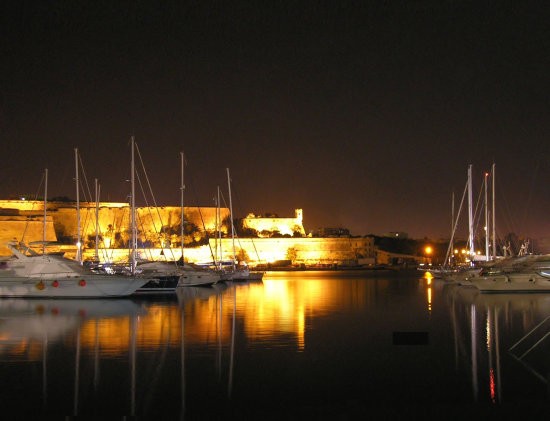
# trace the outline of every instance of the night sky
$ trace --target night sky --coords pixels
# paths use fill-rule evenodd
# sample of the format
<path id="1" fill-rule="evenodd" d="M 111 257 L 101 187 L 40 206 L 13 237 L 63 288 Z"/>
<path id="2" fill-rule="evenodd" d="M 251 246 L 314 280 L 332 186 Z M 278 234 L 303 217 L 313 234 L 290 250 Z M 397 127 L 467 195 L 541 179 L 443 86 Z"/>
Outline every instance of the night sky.
<path id="1" fill-rule="evenodd" d="M 38 193 L 44 168 L 49 169 L 48 196 L 74 196 L 74 147 L 79 149 L 89 183 L 98 177 L 103 200 L 126 201 L 130 190 L 130 137 L 134 135 L 158 204 L 180 206 L 180 150 L 187 154 L 185 205 L 212 206 L 218 184 L 227 195 L 226 167 L 231 171 L 235 217 L 271 212 L 283 217 L 293 217 L 295 208 L 303 208 L 305 230 L 341 226 L 358 235 L 402 231 L 415 238 L 450 236 L 452 195 L 455 191 L 457 207 L 465 185 L 468 165 L 472 164 L 476 202 L 484 172 L 496 163 L 497 232 L 502 235 L 512 231 L 521 236 L 550 237 L 549 209 L 550 151 L 550 7 L 547 2 L 431 1 L 191 1 L 55 1 L 33 2 L 7 0 L 0 7 L 0 133 L 1 139 L 0 196 Z"/>

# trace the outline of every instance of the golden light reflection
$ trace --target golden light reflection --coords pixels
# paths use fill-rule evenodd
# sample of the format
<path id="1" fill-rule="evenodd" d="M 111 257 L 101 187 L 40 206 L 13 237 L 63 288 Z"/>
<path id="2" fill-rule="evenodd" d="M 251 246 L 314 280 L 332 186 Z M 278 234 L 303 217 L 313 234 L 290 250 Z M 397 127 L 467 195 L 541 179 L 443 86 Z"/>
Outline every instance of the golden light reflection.
<path id="1" fill-rule="evenodd" d="M 491 401 L 494 403 L 496 402 L 496 392 L 495 377 L 494 370 L 492 367 L 489 374 L 490 384 L 489 383 Z"/>
<path id="2" fill-rule="evenodd" d="M 195 345 L 216 347 L 222 344 L 226 347 L 230 345 L 232 333 L 233 317 L 241 321 L 236 326 L 242 326 L 248 341 L 262 343 L 277 341 L 283 336 L 294 338 L 297 351 L 306 348 L 308 319 L 328 314 L 335 308 L 366 307 L 370 296 L 376 292 L 373 284 L 351 279 L 330 281 L 303 278 L 297 279 L 266 279 L 262 282 L 228 286 L 225 292 L 218 292 L 214 289 L 198 289 L 195 296 L 183 297 L 178 296 L 178 300 L 166 302 L 146 301 L 139 306 L 139 310 L 112 317 L 93 317 L 84 311 L 70 317 L 63 323 L 63 316 L 56 313 L 48 324 L 59 328 L 58 338 L 69 344 L 74 342 L 78 331 L 81 349 L 98 350 L 104 356 L 113 357 L 126 356 L 134 343 L 138 350 L 154 351 L 162 347 L 180 348 L 182 342 L 187 346 Z M 2 335 L 7 338 L 3 344 L 9 343 L 9 352 L 28 358 L 31 354 L 33 359 L 40 359 L 45 341 L 40 337 L 25 337 L 2 331 Z M 431 307 L 431 289 L 428 298 Z M 50 337 L 49 344 L 54 343 L 54 338 Z"/>
<path id="3" fill-rule="evenodd" d="M 486 340 L 487 350 L 490 351 L 491 349 L 491 344 L 492 340 L 491 335 L 491 326 L 490 319 L 491 318 L 487 317 L 486 324 Z"/>

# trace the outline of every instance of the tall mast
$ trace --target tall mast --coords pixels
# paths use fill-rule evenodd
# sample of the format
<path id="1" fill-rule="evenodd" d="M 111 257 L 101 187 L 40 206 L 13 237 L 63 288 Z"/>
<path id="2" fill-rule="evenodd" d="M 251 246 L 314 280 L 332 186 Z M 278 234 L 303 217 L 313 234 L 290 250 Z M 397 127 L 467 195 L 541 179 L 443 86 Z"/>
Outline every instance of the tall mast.
<path id="1" fill-rule="evenodd" d="M 472 175 L 472 167 L 471 163 L 468 167 L 468 194 L 469 216 L 469 243 L 470 251 L 469 249 L 470 258 L 472 262 L 475 255 L 474 245 L 473 210 Z"/>
<path id="2" fill-rule="evenodd" d="M 496 260 L 496 229 L 495 198 L 495 163 L 493 163 L 492 166 L 492 252 L 493 260 Z"/>
<path id="3" fill-rule="evenodd" d="M 46 233 L 46 228 L 47 220 L 46 222 L 47 214 L 47 194 L 48 174 L 48 170 L 46 167 L 44 176 L 45 181 L 44 196 L 44 209 L 43 236 L 43 240 L 42 249 L 43 255 L 45 255 Z"/>
<path id="4" fill-rule="evenodd" d="M 98 244 L 99 242 L 99 196 L 100 186 L 99 188 L 97 177 L 95 180 L 95 193 L 96 201 L 95 206 L 96 204 L 95 217 L 96 221 L 95 226 L 96 230 L 95 235 L 95 258 L 96 262 L 99 262 Z"/>
<path id="5" fill-rule="evenodd" d="M 455 216 L 454 218 L 455 202 L 455 198 L 454 191 L 452 192 L 451 209 L 451 233 L 452 233 L 449 246 L 450 254 L 448 255 L 448 259 L 447 263 L 450 267 L 451 266 L 453 253 L 454 243 L 453 245 L 454 227 L 455 221 L 454 223 Z"/>
<path id="6" fill-rule="evenodd" d="M 184 153 L 180 151 L 181 171 L 181 175 L 180 198 L 180 204 L 181 222 L 180 226 L 181 244 L 181 253 L 182 267 L 184 264 L 184 223 L 185 225 L 184 216 L 184 192 L 185 188 L 184 179 Z"/>
<path id="7" fill-rule="evenodd" d="M 78 167 L 79 169 L 78 158 L 78 149 L 76 148 L 74 149 L 75 155 L 75 174 L 76 196 L 76 203 L 77 225 L 77 244 L 76 242 L 77 249 L 76 260 L 82 265 L 81 242 L 81 224 L 80 215 L 79 192 L 79 174 Z"/>
<path id="8" fill-rule="evenodd" d="M 222 248 L 221 225 L 221 214 L 220 205 L 221 207 L 220 200 L 220 188 L 218 184 L 217 189 L 217 205 L 216 216 L 217 220 L 218 242 L 219 243 L 217 251 L 218 251 L 218 264 L 220 269 L 222 268 L 222 264 L 223 252 Z"/>
<path id="9" fill-rule="evenodd" d="M 135 177 L 134 154 L 134 135 L 131 138 L 131 233 L 132 231 L 131 240 L 131 273 L 135 275 L 136 263 L 137 234 L 136 226 L 135 203 Z"/>
<path id="10" fill-rule="evenodd" d="M 488 173 L 485 173 L 484 182 L 485 215 L 485 253 L 486 261 L 490 261 L 489 250 L 489 239 L 490 231 L 488 215 L 488 196 L 487 191 L 488 187 L 487 184 L 487 179 L 489 175 Z"/>
<path id="11" fill-rule="evenodd" d="M 230 179 L 229 168 L 226 168 L 227 173 L 228 185 L 229 202 L 230 206 L 230 223 L 231 227 L 232 243 L 233 252 L 232 267 L 234 271 L 235 269 L 235 258 L 236 260 L 235 251 L 234 229 L 233 218 L 232 200 L 231 189 L 231 183 Z"/>

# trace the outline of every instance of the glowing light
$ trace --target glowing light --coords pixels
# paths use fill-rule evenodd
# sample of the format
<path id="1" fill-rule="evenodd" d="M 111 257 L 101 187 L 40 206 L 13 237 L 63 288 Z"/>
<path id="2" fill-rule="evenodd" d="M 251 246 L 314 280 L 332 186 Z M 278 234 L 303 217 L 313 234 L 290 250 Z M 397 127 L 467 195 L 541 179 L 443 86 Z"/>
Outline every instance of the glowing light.
<path id="1" fill-rule="evenodd" d="M 496 401 L 496 394 L 495 389 L 496 391 L 495 381 L 494 370 L 495 369 L 491 368 L 489 373 L 490 385 L 489 383 L 490 389 L 490 394 L 492 402 L 495 403 Z"/>
<path id="2" fill-rule="evenodd" d="M 486 342 L 487 348 L 490 352 L 491 348 L 491 344 L 492 340 L 491 333 L 491 323 L 490 318 L 488 315 L 486 322 Z"/>
<path id="3" fill-rule="evenodd" d="M 433 250 L 431 246 L 426 246 L 425 248 L 425 252 L 428 256 L 429 255 L 433 252 Z"/>

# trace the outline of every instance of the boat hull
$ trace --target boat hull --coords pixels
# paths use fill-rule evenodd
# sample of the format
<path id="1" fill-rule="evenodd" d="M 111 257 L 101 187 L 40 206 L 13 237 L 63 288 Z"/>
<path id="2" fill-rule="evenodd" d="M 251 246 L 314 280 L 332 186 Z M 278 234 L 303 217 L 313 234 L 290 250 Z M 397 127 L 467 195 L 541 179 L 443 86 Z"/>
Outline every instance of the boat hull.
<path id="1" fill-rule="evenodd" d="M 206 286 L 213 285 L 220 281 L 220 277 L 217 273 L 204 271 L 199 271 L 195 272 L 193 271 L 189 271 L 182 274 L 179 278 L 177 287 L 183 287 Z"/>
<path id="2" fill-rule="evenodd" d="M 478 288 L 483 293 L 518 293 L 541 292 L 550 292 L 550 279 L 546 278 L 535 273 L 515 273 L 511 274 L 506 274 L 490 276 L 481 276 L 472 280 L 470 284 Z"/>
<path id="3" fill-rule="evenodd" d="M 133 277 L 121 277 L 109 275 L 82 275 L 70 277 L 60 278 L 54 277 L 0 277 L 0 297 L 48 298 L 98 298 L 121 297 L 129 296 L 148 281 L 148 279 Z"/>

